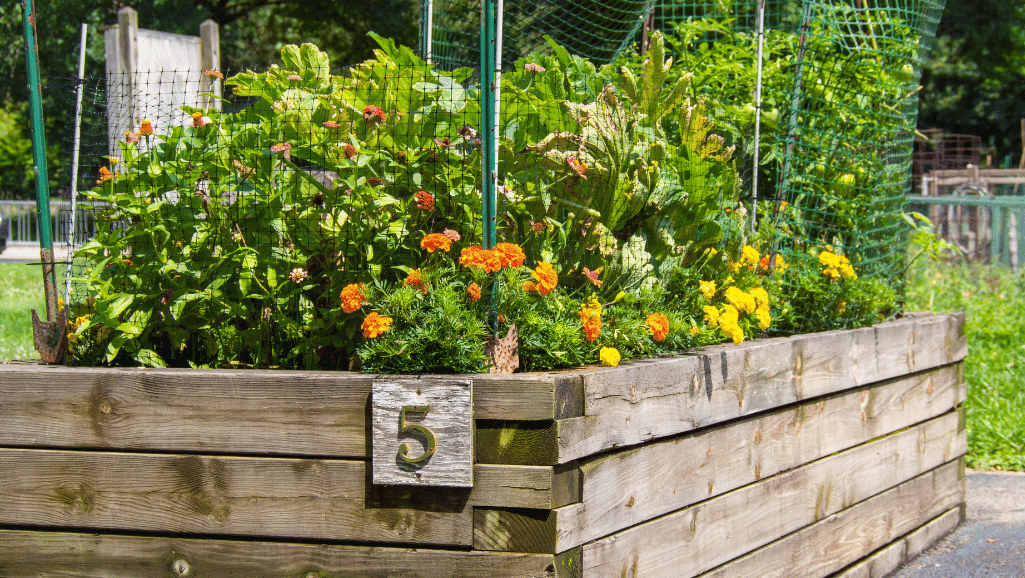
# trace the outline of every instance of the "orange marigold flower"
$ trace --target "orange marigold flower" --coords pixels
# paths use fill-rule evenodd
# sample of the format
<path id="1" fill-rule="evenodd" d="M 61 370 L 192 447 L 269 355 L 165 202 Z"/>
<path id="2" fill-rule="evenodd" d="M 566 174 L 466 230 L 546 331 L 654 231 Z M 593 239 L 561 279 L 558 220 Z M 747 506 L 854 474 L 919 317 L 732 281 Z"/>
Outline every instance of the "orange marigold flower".
<path id="1" fill-rule="evenodd" d="M 404 282 L 404 286 L 410 286 L 418 290 L 423 294 L 427 294 L 427 287 L 421 277 L 420 269 L 412 269 Z"/>
<path id="2" fill-rule="evenodd" d="M 538 290 L 537 285 L 532 281 L 527 280 L 523 282 L 522 287 L 525 292 L 529 293 Z"/>
<path id="3" fill-rule="evenodd" d="M 583 268 L 583 273 L 588 280 L 595 286 L 600 288 L 604 282 L 599 279 L 599 276 L 603 268 L 598 269 L 593 271 L 586 267 Z"/>
<path id="4" fill-rule="evenodd" d="M 586 179 L 585 174 L 588 167 L 585 163 L 581 162 L 575 157 L 571 157 L 567 159 L 567 161 L 571 168 L 581 177 Z"/>
<path id="5" fill-rule="evenodd" d="M 760 260 L 759 264 L 759 268 L 764 271 L 768 271 L 770 266 L 770 256 L 766 255 Z"/>
<path id="6" fill-rule="evenodd" d="M 144 136 L 153 134 L 153 128 L 151 120 L 143 120 L 140 125 L 139 134 Z"/>
<path id="7" fill-rule="evenodd" d="M 497 243 L 494 250 L 498 254 L 503 267 L 521 267 L 526 257 L 522 249 L 518 245 L 510 243 Z"/>
<path id="8" fill-rule="evenodd" d="M 493 250 L 486 250 L 479 246 L 470 246 L 462 250 L 459 262 L 467 267 L 477 268 L 489 273 L 498 272 L 502 267 L 502 261 L 499 253 Z"/>
<path id="9" fill-rule="evenodd" d="M 583 325 L 586 340 L 589 342 L 595 341 L 600 334 L 602 325 L 601 316 L 601 309 L 583 305 L 579 312 L 580 318 Z"/>
<path id="10" fill-rule="evenodd" d="M 668 334 L 670 329 L 670 324 L 667 316 L 662 313 L 652 313 L 647 318 L 645 322 L 655 341 L 663 341 Z"/>
<path id="11" fill-rule="evenodd" d="M 99 172 L 100 178 L 96 182 L 101 185 L 109 181 L 114 178 L 114 174 L 106 167 L 100 167 Z"/>
<path id="12" fill-rule="evenodd" d="M 440 249 L 446 252 L 450 251 L 452 240 L 444 234 L 438 233 L 430 233 L 423 238 L 420 244 L 421 248 L 426 250 L 432 254 L 435 250 Z"/>
<path id="13" fill-rule="evenodd" d="M 558 280 L 558 276 L 550 262 L 540 262 L 532 273 L 532 275 L 537 283 L 537 289 L 540 294 L 544 296 L 551 292 L 556 287 Z"/>
<path id="14" fill-rule="evenodd" d="M 414 199 L 417 203 L 417 207 L 423 210 L 429 211 L 433 211 L 435 207 L 435 198 L 431 193 L 421 190 L 414 194 Z"/>
<path id="15" fill-rule="evenodd" d="M 375 312 L 371 312 L 364 320 L 361 326 L 363 332 L 363 336 L 367 338 L 374 338 L 389 330 L 389 327 L 393 321 L 391 317 L 381 316 Z"/>
<path id="16" fill-rule="evenodd" d="M 478 301 L 481 297 L 481 291 L 479 286 L 475 283 L 472 283 L 468 286 L 466 291 L 471 301 Z"/>
<path id="17" fill-rule="evenodd" d="M 364 108 L 363 115 L 364 121 L 368 123 L 373 120 L 380 121 L 384 121 L 386 117 L 384 110 L 377 106 L 370 105 Z"/>
<path id="18" fill-rule="evenodd" d="M 351 313 L 361 308 L 363 304 L 368 303 L 362 293 L 363 284 L 350 284 L 342 289 L 340 296 L 342 303 L 342 308 L 345 313 Z"/>

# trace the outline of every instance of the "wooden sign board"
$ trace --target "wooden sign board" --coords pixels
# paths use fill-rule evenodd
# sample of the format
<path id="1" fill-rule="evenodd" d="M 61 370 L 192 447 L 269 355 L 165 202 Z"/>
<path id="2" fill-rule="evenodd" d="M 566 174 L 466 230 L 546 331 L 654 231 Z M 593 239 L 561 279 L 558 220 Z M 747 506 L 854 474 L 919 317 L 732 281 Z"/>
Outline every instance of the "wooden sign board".
<path id="1" fill-rule="evenodd" d="M 472 487 L 473 453 L 472 384 L 469 380 L 448 379 L 389 379 L 372 382 L 372 475 L 374 484 L 461 487 Z"/>

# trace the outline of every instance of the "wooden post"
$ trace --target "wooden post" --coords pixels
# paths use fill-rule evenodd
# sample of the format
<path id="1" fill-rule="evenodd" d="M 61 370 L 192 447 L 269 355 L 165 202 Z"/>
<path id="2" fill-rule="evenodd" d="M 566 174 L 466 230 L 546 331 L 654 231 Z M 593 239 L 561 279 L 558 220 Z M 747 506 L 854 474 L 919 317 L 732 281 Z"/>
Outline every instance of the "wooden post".
<path id="1" fill-rule="evenodd" d="M 219 97 L 221 96 L 221 81 L 204 73 L 208 70 L 220 71 L 219 36 L 219 25 L 214 21 L 209 19 L 200 24 L 201 54 L 202 70 L 200 84 L 200 93 L 211 93 Z M 221 109 L 221 99 L 209 97 L 201 98 L 201 101 L 205 100 L 205 108 Z"/>
<path id="2" fill-rule="evenodd" d="M 651 12 L 647 15 L 642 28 L 642 37 L 640 49 L 640 55 L 643 59 L 650 47 L 650 35 L 654 28 L 654 19 L 655 9 L 653 8 Z"/>
<path id="3" fill-rule="evenodd" d="M 137 79 L 139 55 L 138 50 L 138 13 L 130 7 L 124 7 L 118 13 L 118 33 L 119 65 L 122 76 L 122 86 L 124 90 L 124 96 L 128 111 L 128 127 L 136 127 L 141 119 L 137 118 L 135 91 Z"/>

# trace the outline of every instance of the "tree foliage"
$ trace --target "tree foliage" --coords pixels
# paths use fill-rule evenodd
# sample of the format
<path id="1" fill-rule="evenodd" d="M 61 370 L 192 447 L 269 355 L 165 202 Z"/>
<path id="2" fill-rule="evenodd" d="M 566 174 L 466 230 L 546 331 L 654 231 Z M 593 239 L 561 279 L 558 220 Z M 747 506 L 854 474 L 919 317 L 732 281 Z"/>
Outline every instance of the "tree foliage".
<path id="1" fill-rule="evenodd" d="M 927 128 L 942 128 L 948 132 L 979 135 L 989 145 L 995 147 L 998 161 L 1009 155 L 1016 161 L 1022 152 L 1020 122 L 1025 116 L 1025 3 L 1003 0 L 975 0 L 968 2 L 948 0 L 939 28 L 935 47 L 929 56 L 923 71 L 919 126 Z"/>

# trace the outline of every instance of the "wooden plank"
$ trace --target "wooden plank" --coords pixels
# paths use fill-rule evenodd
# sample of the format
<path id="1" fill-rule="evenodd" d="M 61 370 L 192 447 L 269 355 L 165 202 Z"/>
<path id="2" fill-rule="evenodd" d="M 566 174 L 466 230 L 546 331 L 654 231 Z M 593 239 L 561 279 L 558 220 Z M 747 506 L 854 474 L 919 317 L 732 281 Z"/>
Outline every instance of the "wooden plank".
<path id="1" fill-rule="evenodd" d="M 692 576 L 716 567 L 920 475 L 964 454 L 966 445 L 965 436 L 957 431 L 958 413 L 949 413 L 915 427 L 828 457 L 645 523 L 582 546 L 584 576 L 599 571 L 605 575 L 634 572 L 638 577 Z M 557 552 L 564 545 L 556 543 Z"/>
<path id="2" fill-rule="evenodd" d="M 911 561 L 919 554 L 945 535 L 954 530 L 961 521 L 961 508 L 957 506 L 929 522 L 920 528 L 882 548 L 851 567 L 833 575 L 833 578 L 884 578 L 903 565 Z"/>
<path id="3" fill-rule="evenodd" d="M 473 549 L 480 551 L 497 551 L 539 553 L 554 553 L 556 546 L 556 535 L 557 523 L 555 510 L 542 510 L 495 508 L 474 508 L 473 523 Z"/>
<path id="4" fill-rule="evenodd" d="M 475 425 L 475 459 L 477 463 L 526 465 L 553 465 L 558 463 L 558 446 L 559 442 L 557 425 L 566 420 L 543 422 L 534 421 L 528 422 L 478 420 Z"/>
<path id="5" fill-rule="evenodd" d="M 182 533 L 247 535 L 293 538 L 427 544 L 471 545 L 472 505 L 551 508 L 552 468 L 513 466 L 480 466 L 474 470 L 479 482 L 473 491 L 369 486 L 365 462 L 341 460 L 303 460 L 283 458 L 211 457 L 186 455 L 111 453 L 56 450 L 0 449 L 0 470 L 13 473 L 0 480 L 0 524 Z"/>
<path id="6" fill-rule="evenodd" d="M 967 353 L 961 322 L 944 315 L 901 319 L 864 329 L 823 333 L 703 348 L 691 357 L 630 362 L 615 368 L 582 371 L 585 400 L 585 416 L 558 421 L 557 463 L 564 463 L 612 449 L 629 446 L 746 416 L 791 403 L 962 360 Z M 923 335 L 916 340 L 916 332 L 920 327 Z"/>
<path id="7" fill-rule="evenodd" d="M 580 464 L 581 500 L 577 507 L 560 509 L 560 546 L 565 548 L 591 541 L 653 518 L 718 495 L 946 413 L 966 399 L 958 365 L 946 366 L 795 406 L 763 416 L 715 427 L 704 431 L 619 452 Z"/>
<path id="8" fill-rule="evenodd" d="M 372 479 L 375 484 L 451 487 L 473 487 L 473 451 L 472 380 L 438 377 L 431 379 L 382 378 L 374 379 L 372 395 Z"/>
<path id="9" fill-rule="evenodd" d="M 366 412 L 372 376 L 346 373 L 274 371 L 188 370 L 121 368 L 77 368 L 0 364 L 0 397 L 6 400 L 0 410 L 0 439 L 8 446 L 130 449 L 154 451 L 350 457 L 366 457 Z M 497 377 L 473 376 L 475 416 L 525 420 L 552 419 L 558 412 L 572 414 L 574 383 L 572 376 L 554 374 Z"/>
<path id="10" fill-rule="evenodd" d="M 752 553 L 701 576 L 703 578 L 809 578 L 826 576 L 864 557 L 898 537 L 928 524 L 932 520 L 953 510 L 964 501 L 964 481 L 962 468 L 959 460 L 944 465 L 852 507 L 844 510 Z"/>
<path id="11" fill-rule="evenodd" d="M 133 578 L 139 576 L 202 576 L 206 578 L 223 578 L 244 576 L 248 578 L 311 578 L 333 576 L 387 576 L 391 578 L 435 578 L 439 576 L 458 578 L 477 578 L 484 576 L 499 578 L 547 577 L 554 571 L 554 556 L 548 555 L 372 547 L 326 544 L 300 544 L 252 541 L 238 541 L 26 531 L 0 530 L 0 574 L 8 578 L 36 578 L 40 576 L 73 576 L 81 578 Z"/>

